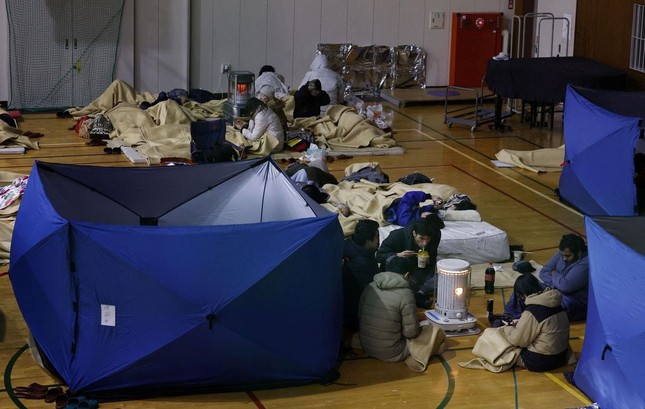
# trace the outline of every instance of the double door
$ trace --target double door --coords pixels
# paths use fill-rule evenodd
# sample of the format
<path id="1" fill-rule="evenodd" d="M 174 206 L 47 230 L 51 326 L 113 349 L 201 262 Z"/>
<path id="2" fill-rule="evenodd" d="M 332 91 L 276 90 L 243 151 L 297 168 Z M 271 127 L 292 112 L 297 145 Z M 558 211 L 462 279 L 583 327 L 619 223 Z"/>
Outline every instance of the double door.
<path id="1" fill-rule="evenodd" d="M 82 0 L 37 0 L 26 2 L 22 0 L 7 0 L 7 11 L 10 24 L 9 29 L 10 82 L 11 107 L 24 109 L 56 109 L 86 105 L 102 93 L 113 79 L 122 13 L 124 0 L 104 0 L 100 1 Z"/>

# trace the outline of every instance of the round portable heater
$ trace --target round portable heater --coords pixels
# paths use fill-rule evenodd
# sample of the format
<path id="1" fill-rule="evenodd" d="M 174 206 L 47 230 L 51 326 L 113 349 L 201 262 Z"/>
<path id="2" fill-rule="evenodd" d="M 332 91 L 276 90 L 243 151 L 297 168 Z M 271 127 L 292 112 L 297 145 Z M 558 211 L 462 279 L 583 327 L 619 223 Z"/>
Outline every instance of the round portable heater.
<path id="1" fill-rule="evenodd" d="M 445 259 L 437 261 L 437 267 L 435 285 L 435 306 L 434 310 L 429 310 L 425 312 L 426 317 L 440 326 L 445 331 L 460 331 L 474 327 L 477 320 L 474 316 L 468 313 L 468 298 L 470 291 L 470 281 L 471 271 L 470 264 L 464 260 L 456 259 Z"/>

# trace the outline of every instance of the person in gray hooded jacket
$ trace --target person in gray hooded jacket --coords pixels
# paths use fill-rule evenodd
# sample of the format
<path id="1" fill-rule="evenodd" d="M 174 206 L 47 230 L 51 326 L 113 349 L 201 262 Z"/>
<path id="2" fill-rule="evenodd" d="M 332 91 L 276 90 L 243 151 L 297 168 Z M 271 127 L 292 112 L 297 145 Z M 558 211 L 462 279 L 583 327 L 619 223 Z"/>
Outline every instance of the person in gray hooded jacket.
<path id="1" fill-rule="evenodd" d="M 370 356 L 386 362 L 397 362 L 406 359 L 410 354 L 406 340 L 417 337 L 421 330 L 416 313 L 417 309 L 414 296 L 406 278 L 401 272 L 385 271 L 375 275 L 372 282 L 365 289 L 362 294 L 359 305 L 359 333 L 360 341 L 364 351 Z M 403 264 L 402 260 L 395 259 L 394 263 Z M 388 270 L 396 270 L 392 266 L 388 264 Z"/>
<path id="2" fill-rule="evenodd" d="M 373 280 L 365 289 L 362 294 L 359 306 L 359 337 L 363 349 L 368 355 L 386 362 L 395 362 L 404 361 L 408 368 L 416 372 L 422 372 L 426 370 L 430 357 L 442 353 L 446 346 L 445 342 L 446 336 L 442 329 L 437 325 L 420 325 L 418 319 L 414 296 L 407 282 L 406 265 L 403 259 L 395 258 L 388 264 L 387 271 L 376 274 Z"/>

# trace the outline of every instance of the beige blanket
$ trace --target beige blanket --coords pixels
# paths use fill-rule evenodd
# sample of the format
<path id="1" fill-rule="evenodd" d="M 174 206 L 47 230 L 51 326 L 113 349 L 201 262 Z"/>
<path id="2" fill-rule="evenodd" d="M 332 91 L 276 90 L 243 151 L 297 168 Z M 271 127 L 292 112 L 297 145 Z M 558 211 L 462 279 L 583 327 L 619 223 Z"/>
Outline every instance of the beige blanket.
<path id="1" fill-rule="evenodd" d="M 291 128 L 297 129 L 304 128 L 308 129 L 315 135 L 317 145 L 332 150 L 340 150 L 364 148 L 369 147 L 373 149 L 387 149 L 396 146 L 396 142 L 392 136 L 392 132 L 385 132 L 356 112 L 354 108 L 341 105 L 330 105 L 325 116 L 318 118 L 296 118 Z"/>
<path id="2" fill-rule="evenodd" d="M 405 360 L 406 365 L 412 370 L 416 372 L 422 372 L 426 370 L 428 362 L 431 357 L 441 353 L 441 347 L 447 337 L 444 332 L 438 325 L 430 324 L 421 327 L 422 331 L 418 337 L 406 340 L 410 355 Z"/>
<path id="3" fill-rule="evenodd" d="M 9 263 L 10 249 L 15 220 L 20 204 L 20 199 L 18 199 L 10 205 L 4 208 L 0 209 L 0 264 L 5 264 Z M 6 186 L 11 184 L 14 180 L 25 175 L 12 172 L 4 171 L 0 171 L 0 186 Z"/>
<path id="4" fill-rule="evenodd" d="M 39 146 L 38 141 L 27 136 L 22 135 L 25 133 L 21 129 L 13 127 L 0 119 L 0 146 L 7 147 L 14 147 L 19 146 L 28 149 L 39 150 Z M 0 109 L 0 114 L 8 114 L 7 110 Z"/>
<path id="5" fill-rule="evenodd" d="M 502 327 L 497 328 L 486 328 L 477 341 L 472 351 L 476 358 L 465 362 L 458 362 L 459 366 L 472 369 L 485 369 L 491 372 L 499 373 L 508 370 L 514 366 L 520 355 L 521 348 L 513 346 L 506 337 Z"/>
<path id="6" fill-rule="evenodd" d="M 159 103 L 145 110 L 139 109 L 139 104 L 144 101 L 151 102 L 155 101 L 155 95 L 148 93 L 137 94 L 132 86 L 120 80 L 116 80 L 97 98 L 84 108 L 70 108 L 69 112 L 75 117 L 105 113 L 112 123 L 114 129 L 110 136 L 124 141 L 125 145 L 137 147 L 137 150 L 147 156 L 152 164 L 159 163 L 161 158 L 168 157 L 190 158 L 190 123 L 199 120 L 222 117 L 223 104 L 226 100 L 215 100 L 200 104 L 191 100 L 182 106 L 171 99 Z"/>
<path id="7" fill-rule="evenodd" d="M 181 105 L 172 100 L 163 101 L 145 110 L 138 107 L 141 102 L 154 102 L 157 96 L 147 92 L 139 93 L 130 85 L 121 80 L 114 80 L 104 92 L 87 106 L 69 109 L 70 114 L 76 118 L 86 115 L 94 115 L 105 112 L 115 128 L 110 137 L 122 139 L 127 146 L 136 146 L 137 150 L 149 157 L 151 163 L 159 163 L 162 157 L 177 157 L 190 158 L 190 122 L 212 118 L 222 118 L 225 100 L 214 100 L 203 103 L 191 101 Z M 308 128 L 315 134 L 317 144 L 330 150 L 339 149 L 369 147 L 373 149 L 385 149 L 397 145 L 390 133 L 385 132 L 355 112 L 353 108 L 338 105 L 329 107 L 326 115 L 321 118 L 298 118 L 291 128 Z M 241 147 L 245 147 L 250 155 L 261 156 L 269 155 L 276 145 L 275 140 L 263 137 L 254 142 L 247 141 L 240 132 L 231 127 L 227 127 L 226 139 Z M 293 104 L 293 96 L 283 97 L 286 105 L 285 109 L 288 119 L 292 120 Z"/>
<path id="8" fill-rule="evenodd" d="M 503 149 L 496 154 L 496 158 L 502 162 L 511 164 L 531 171 L 536 173 L 551 172 L 556 172 L 561 171 L 561 165 L 564 160 L 564 145 L 557 148 L 549 148 L 530 151 L 520 151 Z"/>
<path id="9" fill-rule="evenodd" d="M 338 213 L 337 204 L 343 204 L 350 208 L 350 214 L 346 217 L 339 213 L 339 219 L 344 233 L 347 237 L 352 234 L 358 221 L 362 219 L 371 219 L 376 221 L 382 226 L 390 224 L 384 219 L 383 211 L 389 207 L 393 201 L 402 197 L 407 191 L 423 191 L 430 194 L 434 197 L 438 196 L 445 200 L 455 193 L 460 193 L 457 189 L 451 186 L 437 183 L 432 183 L 409 185 L 401 182 L 387 183 L 381 184 L 362 180 L 358 182 L 342 181 L 337 185 L 329 184 L 323 186 L 323 190 L 331 196 L 323 206 L 330 210 Z M 359 169 L 363 167 L 372 165 L 374 163 L 358 163 L 350 166 Z"/>

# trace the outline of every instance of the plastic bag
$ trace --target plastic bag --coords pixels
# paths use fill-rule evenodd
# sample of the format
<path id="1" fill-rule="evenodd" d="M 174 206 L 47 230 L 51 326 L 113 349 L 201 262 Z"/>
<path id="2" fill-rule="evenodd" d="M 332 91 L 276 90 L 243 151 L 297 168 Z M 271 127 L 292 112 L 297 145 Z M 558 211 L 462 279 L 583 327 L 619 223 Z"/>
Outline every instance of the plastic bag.
<path id="1" fill-rule="evenodd" d="M 318 147 L 316 144 L 311 144 L 308 148 L 306 152 L 306 158 L 309 162 L 310 161 L 317 159 L 324 159 L 326 156 L 326 150 L 327 149 Z"/>
<path id="2" fill-rule="evenodd" d="M 393 119 L 393 113 L 384 111 L 381 103 L 376 105 L 372 105 L 367 107 L 367 119 L 375 123 L 379 128 L 384 129 L 391 128 Z"/>
<path id="3" fill-rule="evenodd" d="M 353 94 L 352 94 L 348 97 L 347 102 L 348 106 L 350 106 L 354 107 L 358 114 L 362 116 L 366 116 L 366 112 L 364 106 L 364 101 Z"/>
<path id="4" fill-rule="evenodd" d="M 310 166 L 314 166 L 322 170 L 327 173 L 330 173 L 325 163 L 325 159 L 327 155 L 326 149 L 320 148 L 315 144 L 311 144 L 306 152 L 305 159 L 309 164 Z"/>

